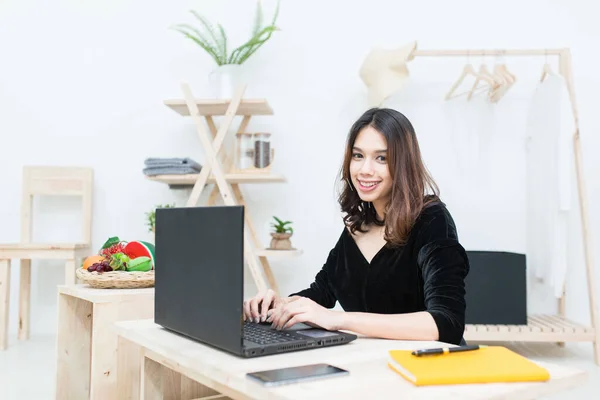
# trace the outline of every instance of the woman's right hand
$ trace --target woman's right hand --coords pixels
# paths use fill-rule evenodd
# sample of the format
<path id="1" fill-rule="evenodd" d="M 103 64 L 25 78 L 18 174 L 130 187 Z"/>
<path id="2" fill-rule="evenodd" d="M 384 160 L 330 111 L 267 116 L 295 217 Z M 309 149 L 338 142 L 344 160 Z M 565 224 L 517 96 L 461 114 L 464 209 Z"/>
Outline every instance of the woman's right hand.
<path id="1" fill-rule="evenodd" d="M 268 290 L 259 293 L 251 299 L 244 301 L 243 306 L 244 321 L 252 321 L 256 323 L 265 322 L 268 316 L 268 311 L 277 307 L 283 302 L 276 292 L 271 289 L 266 289 Z"/>

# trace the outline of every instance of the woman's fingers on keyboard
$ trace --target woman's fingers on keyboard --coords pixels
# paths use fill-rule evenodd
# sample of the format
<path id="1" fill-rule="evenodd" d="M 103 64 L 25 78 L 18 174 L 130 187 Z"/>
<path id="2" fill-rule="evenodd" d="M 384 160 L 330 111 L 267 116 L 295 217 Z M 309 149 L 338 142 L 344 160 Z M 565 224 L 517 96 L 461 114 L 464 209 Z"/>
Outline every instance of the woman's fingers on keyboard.
<path id="1" fill-rule="evenodd" d="M 260 317 L 259 305 L 260 301 L 261 303 L 262 297 L 256 296 L 255 297 L 251 299 L 250 304 L 251 320 L 254 322 L 258 322 Z"/>
<path id="2" fill-rule="evenodd" d="M 274 299 L 274 294 L 272 291 L 268 291 L 265 296 L 263 300 L 261 305 L 261 309 L 260 322 L 264 322 L 267 318 L 267 313 L 269 309 L 270 309 Z"/>
<path id="3" fill-rule="evenodd" d="M 244 300 L 243 305 L 243 317 L 244 321 L 248 320 L 250 317 L 249 300 Z"/>

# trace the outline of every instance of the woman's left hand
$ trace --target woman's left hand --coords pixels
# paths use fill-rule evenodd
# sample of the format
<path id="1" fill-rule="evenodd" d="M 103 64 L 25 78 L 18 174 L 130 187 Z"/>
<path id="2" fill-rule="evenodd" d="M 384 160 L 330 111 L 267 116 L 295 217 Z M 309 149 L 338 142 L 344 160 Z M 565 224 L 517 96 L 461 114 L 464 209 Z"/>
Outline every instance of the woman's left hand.
<path id="1" fill-rule="evenodd" d="M 271 314 L 266 322 L 272 322 L 272 327 L 279 330 L 283 329 L 287 329 L 298 323 L 303 323 L 315 327 L 319 327 L 328 330 L 336 330 L 340 329 L 342 313 L 327 309 L 310 299 L 305 297 L 300 298 L 282 305 L 272 310 Z"/>

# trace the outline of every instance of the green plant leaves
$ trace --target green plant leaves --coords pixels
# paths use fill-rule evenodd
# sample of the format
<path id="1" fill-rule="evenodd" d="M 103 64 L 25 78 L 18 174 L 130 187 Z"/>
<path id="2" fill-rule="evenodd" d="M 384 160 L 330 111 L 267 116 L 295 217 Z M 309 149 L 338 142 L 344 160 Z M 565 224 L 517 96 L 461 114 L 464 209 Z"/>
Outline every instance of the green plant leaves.
<path id="1" fill-rule="evenodd" d="M 197 29 L 189 25 L 185 24 L 177 24 L 171 28 L 181 33 L 186 37 L 192 40 L 207 52 L 215 61 L 219 65 L 224 65 L 224 56 L 220 54 L 219 49 L 212 44 L 209 38 L 208 38 L 201 32 Z"/>
<path id="2" fill-rule="evenodd" d="M 248 41 L 237 48 L 233 51 L 229 59 L 229 64 L 241 64 L 244 62 L 253 54 L 270 38 L 272 34 L 278 28 L 271 26 L 262 29 L 258 34 L 254 36 Z"/>
<path id="3" fill-rule="evenodd" d="M 293 233 L 293 228 L 290 226 L 285 226 L 292 223 L 292 221 L 283 221 L 275 216 L 273 216 L 273 217 L 277 223 L 271 223 L 271 227 L 273 227 L 274 228 L 276 233 L 287 233 L 285 232 Z"/>
<path id="4" fill-rule="evenodd" d="M 222 26 L 218 23 L 216 29 L 210 21 L 193 10 L 189 10 L 200 24 L 203 30 L 201 30 L 188 24 L 178 24 L 173 26 L 172 29 L 178 31 L 186 37 L 194 42 L 208 53 L 219 66 L 227 64 L 242 64 L 266 42 L 270 39 L 273 32 L 279 30 L 275 25 L 279 12 L 280 3 L 278 1 L 271 24 L 264 27 L 262 26 L 263 18 L 262 6 L 260 1 L 258 1 L 252 30 L 250 39 L 235 49 L 228 56 L 228 42 L 226 32 Z"/>
<path id="5" fill-rule="evenodd" d="M 177 206 L 174 202 L 173 204 L 157 205 L 156 205 L 152 211 L 148 212 L 145 213 L 147 220 L 146 224 L 148 227 L 148 232 L 152 232 L 153 227 L 154 228 L 156 221 L 156 215 L 155 210 L 159 208 L 173 208 Z"/>

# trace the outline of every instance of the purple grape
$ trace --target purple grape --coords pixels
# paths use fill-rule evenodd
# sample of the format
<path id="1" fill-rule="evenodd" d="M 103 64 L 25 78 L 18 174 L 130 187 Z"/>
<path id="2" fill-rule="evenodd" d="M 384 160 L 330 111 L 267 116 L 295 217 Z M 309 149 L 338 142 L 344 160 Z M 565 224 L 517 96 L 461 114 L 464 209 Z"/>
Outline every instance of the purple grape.
<path id="1" fill-rule="evenodd" d="M 113 268 L 110 266 L 105 266 L 104 269 L 105 272 L 108 272 L 113 271 Z"/>
<path id="2" fill-rule="evenodd" d="M 91 272 L 96 271 L 97 265 L 98 264 L 91 264 L 93 265 L 89 266 L 87 270 L 89 271 L 87 272 Z"/>

